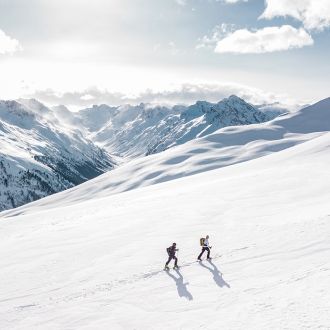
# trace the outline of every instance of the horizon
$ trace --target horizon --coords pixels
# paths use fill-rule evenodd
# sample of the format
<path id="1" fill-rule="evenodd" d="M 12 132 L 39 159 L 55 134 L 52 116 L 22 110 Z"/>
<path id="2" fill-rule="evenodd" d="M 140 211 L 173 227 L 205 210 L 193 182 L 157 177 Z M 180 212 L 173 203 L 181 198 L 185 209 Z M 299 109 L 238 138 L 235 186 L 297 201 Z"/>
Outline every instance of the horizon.
<path id="1" fill-rule="evenodd" d="M 105 106 L 109 108 L 135 107 L 144 106 L 148 109 L 154 109 L 163 107 L 165 108 L 172 109 L 176 107 L 182 107 L 187 108 L 195 105 L 198 103 L 203 102 L 216 105 L 233 97 L 237 98 L 248 104 L 249 104 L 257 109 L 262 108 L 276 109 L 281 110 L 285 110 L 289 112 L 295 112 L 302 109 L 316 104 L 320 102 L 325 101 L 330 98 L 330 96 L 312 103 L 290 105 L 286 104 L 283 104 L 279 102 L 255 104 L 246 100 L 242 97 L 232 94 L 230 95 L 214 101 L 210 101 L 205 99 L 195 100 L 190 101 L 192 102 L 181 102 L 177 103 L 165 102 L 145 102 L 141 101 L 134 103 L 134 101 L 130 103 L 116 104 L 118 105 L 103 103 L 97 103 L 84 106 L 76 106 L 61 104 L 47 104 L 47 102 L 44 102 L 33 97 L 32 98 L 4 99 L 0 99 L 0 101 L 8 102 L 14 101 L 26 106 L 28 105 L 24 101 L 34 101 L 51 110 L 57 107 L 63 107 L 73 113 L 81 111 L 100 107 Z"/>

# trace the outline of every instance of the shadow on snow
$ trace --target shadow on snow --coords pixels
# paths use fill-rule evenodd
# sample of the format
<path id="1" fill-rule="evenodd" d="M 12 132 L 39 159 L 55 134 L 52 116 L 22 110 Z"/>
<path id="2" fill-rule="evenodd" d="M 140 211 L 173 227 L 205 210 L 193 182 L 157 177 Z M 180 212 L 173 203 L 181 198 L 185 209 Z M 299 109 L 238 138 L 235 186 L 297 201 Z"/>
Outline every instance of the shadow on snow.
<path id="1" fill-rule="evenodd" d="M 219 269 L 217 267 L 211 260 L 207 260 L 210 264 L 213 267 L 210 267 L 202 263 L 204 262 L 201 261 L 199 262 L 200 266 L 204 267 L 212 273 L 214 282 L 220 287 L 225 287 L 230 288 L 230 285 L 223 279 L 223 275 Z"/>
<path id="2" fill-rule="evenodd" d="M 176 285 L 179 297 L 184 297 L 189 300 L 193 300 L 193 298 L 192 294 L 188 291 L 187 286 L 189 283 L 190 282 L 185 282 L 184 284 L 184 279 L 182 275 L 178 269 L 175 269 L 176 274 L 177 272 L 178 277 L 173 275 L 168 271 L 166 271 L 166 274 L 174 280 Z"/>

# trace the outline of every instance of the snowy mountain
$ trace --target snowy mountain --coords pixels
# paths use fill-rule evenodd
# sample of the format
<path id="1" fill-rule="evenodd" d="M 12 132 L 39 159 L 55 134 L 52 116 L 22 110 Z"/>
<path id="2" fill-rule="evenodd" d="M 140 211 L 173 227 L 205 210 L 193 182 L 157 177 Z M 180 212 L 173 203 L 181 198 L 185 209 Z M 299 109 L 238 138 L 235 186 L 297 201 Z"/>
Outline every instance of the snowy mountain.
<path id="1" fill-rule="evenodd" d="M 225 329 L 235 330 L 246 329 L 329 329 L 330 291 L 329 279 L 330 191 L 330 98 L 296 113 L 282 116 L 270 122 L 256 125 L 228 127 L 157 154 L 136 160 L 81 185 L 0 215 L 0 261 L 1 273 L 0 328 L 9 330 L 42 329 L 83 329 L 87 330 L 126 329 L 208 329 L 212 330 Z M 166 249 L 173 242 L 177 242 L 180 270 L 162 271 L 167 258 Z M 200 251 L 199 238 L 210 234 L 212 260 L 197 263 L 196 258 Z M 115 192 L 112 185 L 115 178 L 119 180 Z"/>
<path id="2" fill-rule="evenodd" d="M 265 114 L 236 96 L 232 96 L 215 104 L 199 100 L 196 104 L 189 106 L 177 106 L 170 108 L 158 106 L 154 107 L 144 104 L 133 106 L 109 107 L 105 105 L 97 106 L 80 111 L 79 116 L 84 125 L 89 130 L 91 139 L 107 149 L 110 153 L 130 158 L 157 153 L 172 147 L 211 133 L 225 126 L 254 124 L 264 122 L 273 118 L 280 114 L 280 110 Z"/>
<path id="3" fill-rule="evenodd" d="M 268 116 L 234 95 L 215 104 L 200 101 L 191 106 L 176 106 L 172 108 L 142 104 L 135 106 L 126 105 L 118 107 L 112 107 L 105 105 L 95 106 L 75 113 L 70 111 L 64 106 L 49 108 L 35 100 L 0 101 L 0 128 L 1 132 L 0 173 L 0 210 L 16 207 L 81 183 L 113 168 L 115 164 L 120 164 L 133 158 L 154 154 L 209 134 L 222 127 L 233 125 L 244 125 L 265 122 L 279 113 L 273 112 Z"/>
<path id="4" fill-rule="evenodd" d="M 171 116 L 177 112 L 165 107 L 156 107 L 150 108 L 143 103 L 138 106 L 125 105 L 118 107 L 110 107 L 106 105 L 96 106 L 79 111 L 78 115 L 82 122 L 84 127 L 88 129 L 90 138 L 113 154 L 127 158 L 132 158 L 145 155 L 150 140 L 155 140 L 154 135 L 158 135 L 157 127 L 160 121 L 166 117 Z"/>
<path id="5" fill-rule="evenodd" d="M 0 101 L 0 210 L 16 207 L 26 203 L 73 186 L 95 177 L 114 167 L 115 161 L 107 152 L 99 148 L 90 140 L 85 138 L 82 132 L 74 127 L 75 121 L 68 110 L 62 109 L 52 110 L 35 100 L 21 100 L 17 101 Z M 66 113 L 67 117 L 63 118 Z"/>
<path id="6" fill-rule="evenodd" d="M 88 200 L 91 193 L 96 197 L 103 197 L 138 188 L 160 183 L 243 162 L 268 155 L 294 146 L 320 136 L 330 131 L 330 98 L 296 112 L 280 116 L 269 122 L 244 126 L 236 126 L 226 127 L 206 136 L 172 148 L 161 153 L 142 158 L 138 158 L 120 166 L 113 171 L 104 174 L 93 180 L 55 196 L 50 200 L 46 198 L 34 204 L 36 208 L 49 208 L 60 204 L 65 205 L 75 202 Z M 17 212 L 22 212 L 23 208 Z"/>

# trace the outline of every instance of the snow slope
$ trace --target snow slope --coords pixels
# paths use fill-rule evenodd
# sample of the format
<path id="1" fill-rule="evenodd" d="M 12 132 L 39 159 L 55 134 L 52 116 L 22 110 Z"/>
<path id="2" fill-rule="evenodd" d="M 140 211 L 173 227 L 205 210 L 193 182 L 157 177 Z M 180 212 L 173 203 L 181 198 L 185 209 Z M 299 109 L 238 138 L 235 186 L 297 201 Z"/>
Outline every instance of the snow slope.
<path id="1" fill-rule="evenodd" d="M 146 186 L 155 184 L 242 162 L 264 156 L 296 145 L 317 137 L 330 131 L 330 98 L 294 113 L 283 115 L 269 122 L 253 125 L 230 127 L 223 128 L 205 137 L 188 142 L 183 145 L 172 148 L 162 153 L 134 160 L 75 188 L 70 189 L 61 194 L 55 196 L 51 199 L 46 198 L 35 203 L 30 206 L 11 211 L 10 214 L 19 214 L 29 212 L 34 208 L 45 208 L 56 207 L 59 203 L 63 205 L 88 200 L 91 194 L 95 197 L 101 197 Z"/>
<path id="2" fill-rule="evenodd" d="M 329 329 L 330 290 L 330 202 L 330 133 L 324 133 L 306 142 L 260 158 L 168 182 L 98 199 L 86 190 L 81 189 L 81 203 L 74 203 L 65 207 L 59 202 L 56 209 L 25 208 L 26 214 L 13 216 L 4 212 L 0 218 L 0 328 L 8 330 L 129 329 Z M 161 270 L 166 258 L 165 249 L 174 241 L 178 243 L 181 269 L 167 273 Z M 208 233 L 213 246 L 212 253 L 215 257 L 211 262 L 193 263 L 199 251 L 199 238 Z M 50 196 L 49 203 L 57 196 Z"/>

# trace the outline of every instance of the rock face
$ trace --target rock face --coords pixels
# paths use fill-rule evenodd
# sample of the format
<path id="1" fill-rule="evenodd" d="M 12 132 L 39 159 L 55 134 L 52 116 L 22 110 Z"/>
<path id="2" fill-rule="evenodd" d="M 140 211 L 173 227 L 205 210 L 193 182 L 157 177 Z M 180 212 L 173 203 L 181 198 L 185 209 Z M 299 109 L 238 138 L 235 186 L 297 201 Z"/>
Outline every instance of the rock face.
<path id="1" fill-rule="evenodd" d="M 62 122 L 60 118 L 56 113 L 35 100 L 22 100 L 18 101 L 0 101 L 0 211 L 6 209 L 13 208 L 74 186 L 97 176 L 114 167 L 115 162 L 107 152 L 97 146 L 90 140 L 86 138 L 81 130 Z"/>

